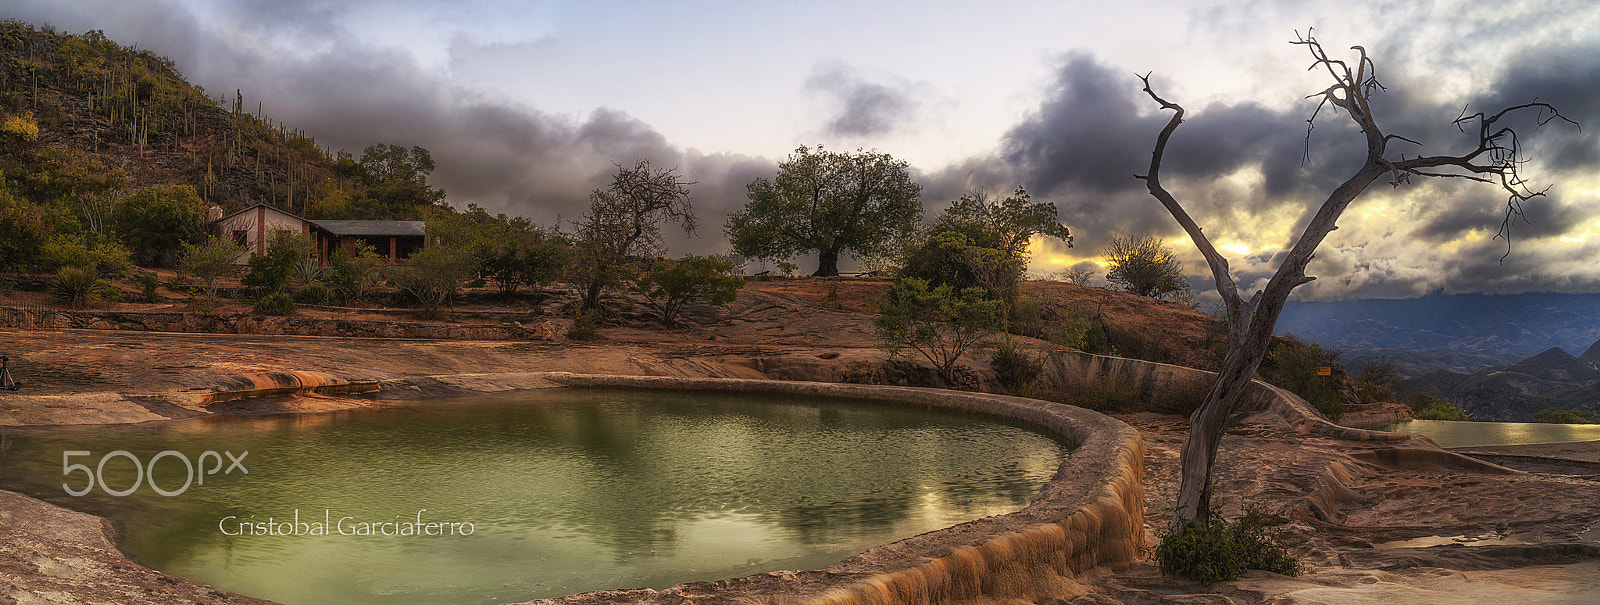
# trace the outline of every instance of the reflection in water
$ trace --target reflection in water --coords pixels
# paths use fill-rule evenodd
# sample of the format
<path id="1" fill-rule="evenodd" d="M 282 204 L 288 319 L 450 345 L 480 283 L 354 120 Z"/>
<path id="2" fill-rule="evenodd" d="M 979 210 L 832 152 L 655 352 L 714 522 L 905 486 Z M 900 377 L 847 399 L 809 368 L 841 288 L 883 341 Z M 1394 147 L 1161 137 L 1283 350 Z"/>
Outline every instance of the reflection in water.
<path id="1" fill-rule="evenodd" d="M 1600 440 L 1600 425 L 1590 425 L 1526 423 L 1414 420 L 1406 422 L 1386 424 L 1373 427 L 1379 430 L 1399 433 L 1424 435 L 1446 448 L 1480 446 L 1555 443 Z"/>
<path id="2" fill-rule="evenodd" d="M 877 544 L 1024 506 L 1066 455 L 1059 443 L 1027 429 L 969 416 L 881 406 L 735 395 L 557 390 L 511 397 L 401 405 L 383 412 L 360 410 L 313 416 L 219 418 L 126 427 L 42 428 L 11 431 L 9 451 L 0 453 L 0 486 L 114 520 L 124 550 L 144 565 L 239 592 L 289 603 L 478 603 L 517 601 L 603 588 L 654 587 L 775 570 L 821 568 Z M 177 497 L 159 497 L 146 484 L 129 497 L 65 495 L 61 483 L 81 489 L 86 473 L 61 474 L 63 451 L 92 451 L 71 461 L 97 469 L 106 484 L 119 491 L 136 483 L 134 462 L 125 457 L 100 458 L 112 450 L 126 450 L 145 463 L 166 449 L 197 459 L 202 451 L 245 453 L 245 473 L 214 474 Z M 185 465 L 169 456 L 149 475 L 168 491 L 185 483 Z M 421 515 L 423 535 L 340 535 L 362 523 L 399 533 Z M 450 535 L 432 523 L 471 523 L 471 535 Z M 249 535 L 272 518 L 272 535 Z"/>

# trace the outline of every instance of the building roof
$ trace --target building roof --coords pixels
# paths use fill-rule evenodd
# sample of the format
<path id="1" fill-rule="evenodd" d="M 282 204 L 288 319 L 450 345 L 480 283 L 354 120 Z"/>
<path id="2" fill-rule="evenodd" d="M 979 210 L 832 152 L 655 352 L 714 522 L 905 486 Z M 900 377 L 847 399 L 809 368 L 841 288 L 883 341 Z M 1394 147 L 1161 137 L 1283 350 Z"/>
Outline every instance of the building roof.
<path id="1" fill-rule="evenodd" d="M 421 221 L 359 220 L 317 220 L 309 222 L 318 228 L 338 236 L 425 236 L 425 222 Z"/>
<path id="2" fill-rule="evenodd" d="M 250 212 L 262 207 L 268 210 L 291 217 L 298 220 L 305 221 L 306 219 L 263 203 L 258 203 L 244 209 L 214 220 L 210 221 L 213 224 L 221 222 L 231 218 L 237 216 Z"/>

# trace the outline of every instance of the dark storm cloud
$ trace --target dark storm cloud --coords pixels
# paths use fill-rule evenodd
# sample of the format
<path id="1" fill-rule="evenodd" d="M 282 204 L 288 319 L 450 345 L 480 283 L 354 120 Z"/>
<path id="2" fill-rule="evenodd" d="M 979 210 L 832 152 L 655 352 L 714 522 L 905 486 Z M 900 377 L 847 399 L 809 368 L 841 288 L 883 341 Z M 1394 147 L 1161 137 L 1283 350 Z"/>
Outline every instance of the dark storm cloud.
<path id="1" fill-rule="evenodd" d="M 816 66 L 804 85 L 807 89 L 831 97 L 840 107 L 824 127 L 826 134 L 862 137 L 889 133 L 907 120 L 917 105 L 913 95 L 912 86 L 906 83 L 883 83 L 869 81 L 856 70 L 838 62 L 827 62 Z"/>
<path id="2" fill-rule="evenodd" d="M 42 3 L 19 7 L 17 17 L 37 23 L 51 22 L 70 32 L 103 27 L 113 39 L 169 56 L 188 78 L 231 100 L 235 88 L 243 89 L 247 108 L 261 102 L 266 116 L 312 133 L 318 143 L 333 150 L 346 149 L 359 156 L 365 146 L 382 143 L 429 148 L 437 165 L 431 181 L 447 191 L 450 202 L 461 208 L 474 202 L 492 211 L 526 216 L 545 224 L 578 218 L 586 207 L 590 190 L 604 186 L 620 165 L 630 167 L 640 159 L 659 167 L 674 168 L 687 180 L 696 181 L 690 192 L 702 227 L 699 239 L 672 238 L 673 253 L 718 251 L 726 247 L 719 230 L 726 214 L 744 203 L 743 183 L 775 171 L 775 162 L 732 154 L 707 154 L 679 149 L 647 124 L 619 111 L 601 108 L 585 116 L 561 116 L 486 98 L 458 89 L 419 66 L 408 53 L 351 42 L 356 38 L 330 24 L 327 14 L 344 9 L 339 4 L 302 0 L 286 6 L 273 2 L 236 3 L 222 7 L 233 20 L 267 26 L 261 34 L 291 41 L 316 38 L 322 41 L 304 55 L 272 51 L 272 45 L 241 41 L 233 34 L 207 30 L 182 5 L 152 0 L 106 5 L 112 16 Z"/>
<path id="3" fill-rule="evenodd" d="M 1561 46 L 1552 42 L 1517 54 L 1502 70 L 1493 88 L 1471 104 L 1471 111 L 1489 112 L 1538 100 L 1552 104 L 1570 119 L 1579 123 L 1587 134 L 1600 131 L 1600 63 L 1600 46 Z M 1593 136 L 1577 136 L 1577 128 L 1559 121 L 1550 122 L 1533 137 L 1535 113 L 1529 113 L 1511 124 L 1518 127 L 1524 141 L 1531 144 L 1531 154 L 1553 170 L 1591 169 L 1600 162 L 1600 139 Z"/>

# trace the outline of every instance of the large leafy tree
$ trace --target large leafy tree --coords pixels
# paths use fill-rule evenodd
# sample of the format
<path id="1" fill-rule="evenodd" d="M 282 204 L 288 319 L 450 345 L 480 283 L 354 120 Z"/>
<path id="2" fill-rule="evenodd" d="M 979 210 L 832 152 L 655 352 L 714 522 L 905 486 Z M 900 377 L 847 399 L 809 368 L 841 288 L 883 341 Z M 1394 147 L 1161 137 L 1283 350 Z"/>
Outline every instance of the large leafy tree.
<path id="1" fill-rule="evenodd" d="M 737 253 L 756 258 L 782 260 L 804 253 L 818 253 L 817 276 L 838 275 L 838 260 L 844 253 L 867 259 L 886 257 L 897 249 L 896 245 L 915 233 L 922 210 L 919 185 L 912 180 L 906 163 L 886 154 L 873 151 L 835 152 L 801 146 L 782 163 L 774 179 L 758 179 L 747 186 L 748 205 L 729 216 L 725 229 Z"/>

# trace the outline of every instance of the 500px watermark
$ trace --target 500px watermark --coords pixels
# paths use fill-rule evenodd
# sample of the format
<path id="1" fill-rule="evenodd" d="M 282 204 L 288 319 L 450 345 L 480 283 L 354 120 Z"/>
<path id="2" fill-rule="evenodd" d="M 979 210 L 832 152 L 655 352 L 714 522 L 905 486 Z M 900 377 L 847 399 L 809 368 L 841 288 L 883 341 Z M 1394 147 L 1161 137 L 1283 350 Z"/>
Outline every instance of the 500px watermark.
<path id="1" fill-rule="evenodd" d="M 230 474 L 237 469 L 243 474 L 248 474 L 248 470 L 241 462 L 249 453 L 243 452 L 237 455 L 226 451 L 220 454 L 213 450 L 202 452 L 198 458 L 198 465 L 182 453 L 174 450 L 166 450 L 152 456 L 146 465 L 134 454 L 121 449 L 104 454 L 93 469 L 85 464 L 72 462 L 73 457 L 93 455 L 91 451 L 63 451 L 63 475 L 68 476 L 80 471 L 88 478 L 87 485 L 76 491 L 67 483 L 61 484 L 68 495 L 83 496 L 92 491 L 97 484 L 106 495 L 120 497 L 132 494 L 146 481 L 157 494 L 170 497 L 182 494 L 193 484 L 204 485 L 205 475 Z M 103 475 L 106 463 L 115 458 L 125 458 L 132 461 L 136 472 L 133 485 L 121 490 L 114 489 L 107 485 Z M 155 470 L 157 463 L 166 458 L 175 458 L 183 464 L 186 470 L 185 480 L 181 487 L 174 490 L 164 489 L 156 483 Z M 221 470 L 223 455 L 231 461 L 226 470 Z M 208 470 L 204 467 L 208 458 L 215 461 L 215 465 Z"/>

